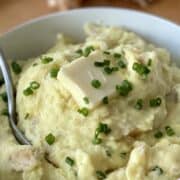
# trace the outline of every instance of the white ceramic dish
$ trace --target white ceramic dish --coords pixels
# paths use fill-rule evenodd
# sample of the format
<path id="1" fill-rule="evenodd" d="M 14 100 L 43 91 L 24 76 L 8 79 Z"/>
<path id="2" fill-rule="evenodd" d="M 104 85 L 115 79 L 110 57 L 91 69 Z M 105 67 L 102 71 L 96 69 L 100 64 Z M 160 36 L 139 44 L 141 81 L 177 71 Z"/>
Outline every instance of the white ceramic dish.
<path id="1" fill-rule="evenodd" d="M 52 46 L 56 39 L 56 35 L 60 32 L 62 32 L 72 37 L 78 41 L 83 40 L 84 36 L 83 27 L 84 23 L 89 22 L 100 22 L 109 25 L 122 26 L 132 31 L 135 31 L 146 39 L 152 42 L 168 49 L 171 53 L 176 62 L 180 65 L 180 50 L 180 26 L 168 21 L 158 17 L 143 13 L 131 10 L 124 9 L 110 8 L 88 8 L 86 9 L 78 9 L 61 13 L 57 13 L 42 17 L 31 21 L 21 25 L 6 33 L 0 37 L 0 46 L 4 51 L 7 57 L 7 58 L 20 59 L 25 59 L 29 57 L 33 57 L 42 53 Z"/>

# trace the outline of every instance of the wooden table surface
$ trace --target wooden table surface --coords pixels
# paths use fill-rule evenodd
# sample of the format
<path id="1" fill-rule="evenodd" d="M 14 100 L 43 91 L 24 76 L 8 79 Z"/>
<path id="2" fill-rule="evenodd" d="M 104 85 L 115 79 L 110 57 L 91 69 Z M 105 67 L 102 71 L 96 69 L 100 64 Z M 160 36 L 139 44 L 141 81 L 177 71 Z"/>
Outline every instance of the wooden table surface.
<path id="1" fill-rule="evenodd" d="M 6 31 L 19 24 L 36 17 L 57 11 L 57 9 L 52 9 L 47 6 L 46 0 L 0 0 L 0 33 L 6 32 Z M 110 6 L 128 8 L 149 12 L 166 18 L 179 24 L 180 24 L 180 0 L 154 0 L 154 3 L 153 3 L 148 6 L 144 8 L 143 8 L 136 4 L 132 2 L 130 2 L 126 0 L 84 0 L 82 7 L 93 6 Z"/>

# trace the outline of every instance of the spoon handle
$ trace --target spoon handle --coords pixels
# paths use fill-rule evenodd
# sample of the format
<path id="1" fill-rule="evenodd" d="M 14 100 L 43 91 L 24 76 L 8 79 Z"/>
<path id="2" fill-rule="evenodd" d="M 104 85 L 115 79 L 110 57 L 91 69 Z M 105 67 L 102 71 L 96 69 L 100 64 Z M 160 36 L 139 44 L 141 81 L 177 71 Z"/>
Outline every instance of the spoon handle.
<path id="1" fill-rule="evenodd" d="M 2 50 L 0 48 L 0 66 L 5 83 L 6 91 L 7 91 L 8 103 L 9 123 L 13 133 L 15 137 L 20 144 L 27 145 L 31 145 L 31 144 L 24 135 L 18 128 L 16 124 L 16 105 L 14 95 L 14 90 L 13 83 L 10 71 L 4 55 Z"/>

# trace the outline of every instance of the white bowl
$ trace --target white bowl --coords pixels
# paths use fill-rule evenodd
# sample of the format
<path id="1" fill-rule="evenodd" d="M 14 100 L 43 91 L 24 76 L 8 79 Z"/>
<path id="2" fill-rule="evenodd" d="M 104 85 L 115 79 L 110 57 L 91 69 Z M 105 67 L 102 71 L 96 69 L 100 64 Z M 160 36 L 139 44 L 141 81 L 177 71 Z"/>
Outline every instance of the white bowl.
<path id="1" fill-rule="evenodd" d="M 4 34 L 0 39 L 0 46 L 4 51 L 7 57 L 7 58 L 20 59 L 24 59 L 38 55 L 44 52 L 49 48 L 52 47 L 56 39 L 56 35 L 60 32 L 62 32 L 72 37 L 78 41 L 82 41 L 84 38 L 83 25 L 87 22 L 101 22 L 108 25 L 122 26 L 132 31 L 136 32 L 147 40 L 166 48 L 172 53 L 173 58 L 180 66 L 180 26 L 156 16 L 151 15 L 131 10 L 115 8 L 88 8 L 86 9 L 78 9 L 61 13 L 57 13 L 42 17 L 36 19 L 21 25 L 10 31 Z"/>

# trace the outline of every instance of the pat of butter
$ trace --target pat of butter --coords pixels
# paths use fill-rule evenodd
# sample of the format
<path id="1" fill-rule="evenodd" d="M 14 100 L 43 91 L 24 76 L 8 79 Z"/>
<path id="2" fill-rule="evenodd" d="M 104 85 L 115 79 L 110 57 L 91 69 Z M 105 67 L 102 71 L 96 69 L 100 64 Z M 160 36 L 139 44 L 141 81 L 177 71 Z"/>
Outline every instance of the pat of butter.
<path id="1" fill-rule="evenodd" d="M 99 61 L 97 62 L 101 61 L 103 62 L 105 57 L 104 56 L 102 52 L 98 51 L 94 51 L 87 57 L 81 57 L 75 60 L 71 63 L 63 66 L 59 72 L 58 74 L 58 78 L 66 90 L 70 92 L 77 104 L 81 107 L 86 107 L 90 109 L 94 108 L 96 106 L 100 103 L 101 103 L 103 98 L 107 96 L 109 97 L 114 95 L 116 92 L 116 85 L 121 83 L 121 79 L 119 73 L 117 72 L 112 72 L 114 73 L 107 75 L 109 74 L 104 73 L 103 68 L 104 67 L 96 67 L 93 62 Z M 97 89 L 92 86 L 91 81 L 93 80 L 98 80 L 102 83 L 101 84 L 100 88 Z M 85 101 L 84 100 L 84 96 L 88 98 L 89 102 L 87 105 Z"/>

